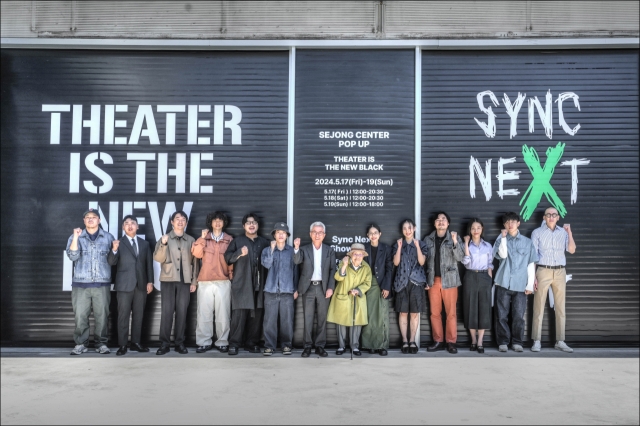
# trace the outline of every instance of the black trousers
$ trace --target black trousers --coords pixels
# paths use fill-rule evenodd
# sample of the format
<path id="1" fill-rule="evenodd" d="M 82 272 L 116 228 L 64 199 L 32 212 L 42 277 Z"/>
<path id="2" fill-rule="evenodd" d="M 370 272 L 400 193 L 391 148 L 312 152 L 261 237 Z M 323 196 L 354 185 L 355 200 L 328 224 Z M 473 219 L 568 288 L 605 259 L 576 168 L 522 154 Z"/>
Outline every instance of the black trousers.
<path id="1" fill-rule="evenodd" d="M 312 284 L 302 296 L 303 303 L 304 325 L 304 335 L 303 342 L 305 348 L 310 348 L 315 344 L 315 348 L 324 348 L 326 344 L 326 329 L 328 308 L 330 299 L 327 299 L 323 290 L 322 285 L 314 285 Z M 315 314 L 317 314 L 317 322 L 315 343 L 312 336 Z"/>
<path id="2" fill-rule="evenodd" d="M 171 342 L 171 333 L 174 320 L 174 312 L 175 314 L 175 324 L 174 341 L 176 345 L 184 344 L 185 334 L 188 307 L 190 302 L 190 285 L 179 282 L 161 282 L 161 314 L 160 331 L 159 336 L 162 346 L 169 346 Z"/>
<path id="3" fill-rule="evenodd" d="M 251 317 L 251 310 L 247 309 L 234 309 L 231 314 L 231 321 L 229 339 L 229 345 L 236 348 L 260 346 L 260 340 L 262 332 L 262 328 L 264 309 L 254 309 L 254 317 Z"/>
<path id="4" fill-rule="evenodd" d="M 141 344 L 141 336 L 144 310 L 146 304 L 147 292 L 140 290 L 136 287 L 133 291 L 128 292 L 122 291 L 117 291 L 118 321 L 117 319 L 118 337 L 118 346 L 124 346 L 128 345 L 130 320 L 131 318 L 131 342 Z"/>

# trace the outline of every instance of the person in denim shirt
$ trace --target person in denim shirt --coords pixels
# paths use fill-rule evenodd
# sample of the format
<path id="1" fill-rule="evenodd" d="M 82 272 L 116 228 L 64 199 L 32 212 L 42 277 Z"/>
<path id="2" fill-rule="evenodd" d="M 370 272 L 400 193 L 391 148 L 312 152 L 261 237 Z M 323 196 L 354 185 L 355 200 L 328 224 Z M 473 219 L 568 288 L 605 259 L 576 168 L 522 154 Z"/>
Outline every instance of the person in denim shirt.
<path id="1" fill-rule="evenodd" d="M 494 280 L 497 286 L 496 293 L 497 320 L 496 337 L 501 352 L 507 352 L 510 340 L 514 351 L 523 352 L 524 328 L 524 318 L 528 295 L 534 292 L 535 264 L 538 260 L 538 256 L 532 241 L 519 233 L 520 218 L 518 214 L 513 212 L 507 212 L 503 217 L 504 228 L 494 244 L 493 251 L 494 258 L 498 259 L 500 263 Z M 511 310 L 512 322 L 511 328 L 509 330 L 508 317 Z"/>
<path id="2" fill-rule="evenodd" d="M 427 278 L 423 267 L 427 259 L 428 251 L 426 244 L 415 237 L 416 224 L 410 219 L 406 219 L 400 224 L 404 238 L 398 239 L 392 248 L 393 263 L 397 268 L 393 286 L 395 291 L 395 311 L 399 313 L 398 323 L 402 337 L 402 354 L 416 354 L 419 349 L 415 341 L 415 337 L 419 325 L 420 313 L 425 311 L 425 289 L 427 285 Z M 409 325 L 410 337 L 407 336 L 407 325 Z"/>
<path id="3" fill-rule="evenodd" d="M 285 242 L 290 235 L 288 226 L 283 222 L 277 222 L 271 234 L 275 240 L 271 242 L 270 246 L 263 249 L 261 257 L 262 265 L 269 270 L 264 290 L 264 321 L 263 325 L 265 340 L 265 348 L 263 355 L 268 356 L 272 355 L 277 346 L 278 334 L 278 315 L 280 319 L 280 340 L 284 355 L 291 355 L 292 351 L 294 308 L 294 300 L 298 298 L 297 287 L 296 266 L 294 262 L 294 248 Z"/>
<path id="4" fill-rule="evenodd" d="M 110 299 L 111 271 L 111 266 L 108 261 L 109 250 L 117 250 L 119 242 L 110 234 L 100 228 L 100 219 L 97 209 L 89 208 L 83 215 L 85 229 L 76 228 L 68 240 L 66 251 L 68 257 L 73 263 L 72 294 L 72 305 L 74 313 L 75 326 L 74 335 L 75 346 L 70 355 L 79 355 L 86 352 L 90 333 L 89 317 L 93 309 L 95 323 L 94 338 L 95 351 L 101 354 L 109 354 L 108 341 L 108 323 Z"/>

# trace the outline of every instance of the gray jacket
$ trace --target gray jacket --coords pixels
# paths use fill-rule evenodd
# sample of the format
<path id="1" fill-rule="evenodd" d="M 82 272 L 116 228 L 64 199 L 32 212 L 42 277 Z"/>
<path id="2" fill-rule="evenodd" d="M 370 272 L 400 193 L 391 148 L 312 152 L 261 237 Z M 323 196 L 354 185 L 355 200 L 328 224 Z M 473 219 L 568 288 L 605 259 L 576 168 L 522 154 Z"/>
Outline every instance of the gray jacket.
<path id="1" fill-rule="evenodd" d="M 111 283 L 111 266 L 108 261 L 108 253 L 110 252 L 114 238 L 111 234 L 99 228 L 95 242 L 90 240 L 85 228 L 78 238 L 78 250 L 71 250 L 70 246 L 73 240 L 73 235 L 69 237 L 66 249 L 67 256 L 73 263 L 73 282 L 86 283 Z"/>
<path id="2" fill-rule="evenodd" d="M 454 247 L 450 232 L 447 230 L 445 238 L 441 246 L 440 261 L 441 259 L 441 272 L 442 286 L 444 289 L 457 287 L 461 286 L 460 275 L 458 269 L 458 262 L 462 261 L 464 257 L 464 248 L 460 238 L 458 238 L 458 244 Z M 427 245 L 430 255 L 427 261 L 427 278 L 429 287 L 433 286 L 435 275 L 435 239 L 436 233 L 435 231 L 425 238 L 424 241 Z"/>

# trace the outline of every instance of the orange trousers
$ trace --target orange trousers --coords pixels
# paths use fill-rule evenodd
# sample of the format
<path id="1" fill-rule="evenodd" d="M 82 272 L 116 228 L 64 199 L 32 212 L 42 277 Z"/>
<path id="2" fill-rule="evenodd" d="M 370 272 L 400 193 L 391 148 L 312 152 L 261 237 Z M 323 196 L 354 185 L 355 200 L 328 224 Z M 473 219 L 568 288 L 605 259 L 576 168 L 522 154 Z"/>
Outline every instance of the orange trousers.
<path id="1" fill-rule="evenodd" d="M 442 289 L 442 282 L 440 277 L 435 277 L 433 287 L 428 289 L 431 315 L 430 314 L 433 338 L 435 342 L 443 342 L 445 337 L 444 335 L 442 319 L 442 307 L 444 303 L 446 315 L 446 342 L 451 343 L 455 343 L 457 339 L 457 319 L 456 308 L 458 293 L 457 287 L 446 289 Z"/>

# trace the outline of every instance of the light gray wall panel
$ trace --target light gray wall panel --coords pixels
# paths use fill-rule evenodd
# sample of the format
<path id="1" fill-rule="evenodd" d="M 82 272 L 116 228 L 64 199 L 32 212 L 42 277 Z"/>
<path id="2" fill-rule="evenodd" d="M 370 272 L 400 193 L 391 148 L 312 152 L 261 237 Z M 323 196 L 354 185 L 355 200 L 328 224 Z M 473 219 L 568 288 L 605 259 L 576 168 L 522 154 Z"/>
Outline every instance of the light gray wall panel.
<path id="1" fill-rule="evenodd" d="M 639 32 L 639 1 L 531 1 L 531 29 L 535 32 L 612 32 Z"/>
<path id="2" fill-rule="evenodd" d="M 0 1 L 1 20 L 0 23 L 1 37 L 36 37 L 36 33 L 31 31 L 31 10 L 32 2 L 28 1 Z"/>
<path id="3" fill-rule="evenodd" d="M 540 0 L 478 1 L 293 1 L 136 1 L 2 1 L 2 37 L 108 38 L 173 39 L 414 39 L 484 38 L 595 37 L 638 37 L 639 1 L 546 1 Z"/>
<path id="4" fill-rule="evenodd" d="M 438 1 L 386 1 L 385 6 L 384 29 L 386 35 L 393 38 L 454 37 L 484 36 L 497 37 L 504 36 L 508 33 L 525 33 L 527 20 L 527 1 L 458 1 L 454 2 Z"/>

